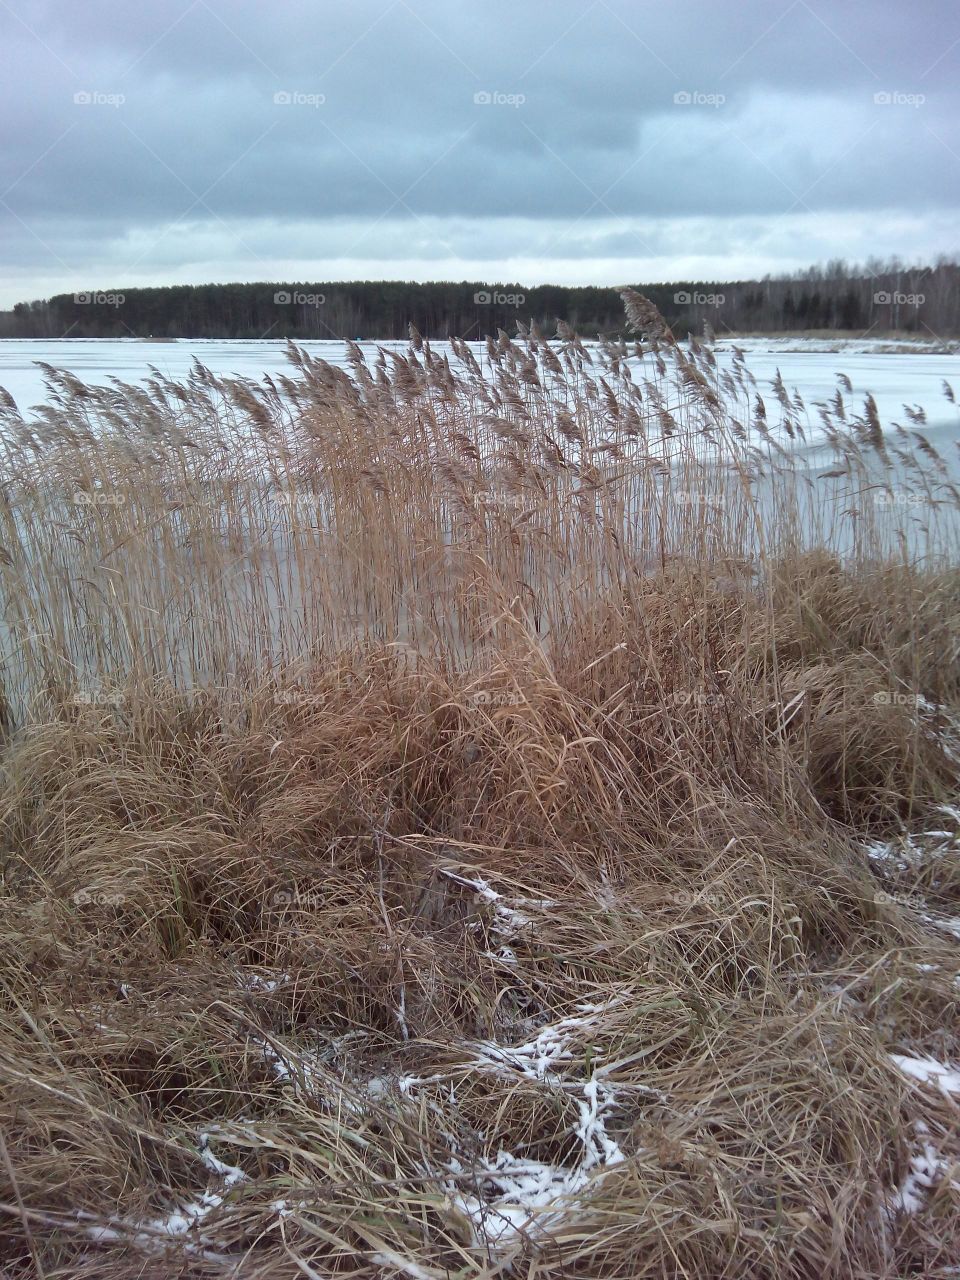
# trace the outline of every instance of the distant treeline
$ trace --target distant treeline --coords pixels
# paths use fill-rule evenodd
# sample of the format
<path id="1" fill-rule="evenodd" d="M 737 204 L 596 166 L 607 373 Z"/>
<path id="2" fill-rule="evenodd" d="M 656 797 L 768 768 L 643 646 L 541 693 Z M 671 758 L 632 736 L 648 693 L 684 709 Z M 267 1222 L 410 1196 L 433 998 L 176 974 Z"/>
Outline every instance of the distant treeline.
<path id="1" fill-rule="evenodd" d="M 501 328 L 514 335 L 517 324 L 535 322 L 546 335 L 553 334 L 560 319 L 584 337 L 615 336 L 624 333 L 623 307 L 617 288 L 545 286 L 528 288 L 520 284 L 371 282 L 203 284 L 199 285 L 102 290 L 17 304 L 12 311 L 0 312 L 0 337 L 81 337 L 369 339 L 404 339 L 412 322 L 427 338 L 481 338 Z M 678 337 L 701 330 L 707 320 L 719 334 L 789 332 L 817 330 L 878 334 L 904 332 L 939 338 L 960 337 L 960 263 L 942 259 L 933 267 L 907 267 L 894 260 L 855 268 L 838 261 L 783 278 L 728 283 L 687 281 L 665 284 L 631 284 L 656 304 Z"/>

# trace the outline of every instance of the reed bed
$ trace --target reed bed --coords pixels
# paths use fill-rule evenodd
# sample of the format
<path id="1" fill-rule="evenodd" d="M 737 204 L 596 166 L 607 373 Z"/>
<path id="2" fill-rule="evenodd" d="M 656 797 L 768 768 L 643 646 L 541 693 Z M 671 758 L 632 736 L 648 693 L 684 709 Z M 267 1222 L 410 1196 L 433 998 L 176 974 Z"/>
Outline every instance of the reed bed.
<path id="1" fill-rule="evenodd" d="M 93 388 L 50 368 L 48 405 L 29 422 L 4 405 L 0 516 L 3 791 L 0 803 L 0 1267 L 8 1277 L 394 1278 L 949 1277 L 960 1254 L 960 1052 L 956 1032 L 960 931 L 960 575 L 955 468 L 925 436 L 922 411 L 887 431 L 841 378 L 831 401 L 808 407 L 780 381 L 760 389 L 739 354 L 726 368 L 709 336 L 678 344 L 644 298 L 625 294 L 637 344 L 588 346 L 565 328 L 550 342 L 534 330 L 441 354 L 414 331 L 406 354 L 351 351 L 349 375 L 291 346 L 291 376 L 257 384 L 196 369 L 188 381 Z"/>

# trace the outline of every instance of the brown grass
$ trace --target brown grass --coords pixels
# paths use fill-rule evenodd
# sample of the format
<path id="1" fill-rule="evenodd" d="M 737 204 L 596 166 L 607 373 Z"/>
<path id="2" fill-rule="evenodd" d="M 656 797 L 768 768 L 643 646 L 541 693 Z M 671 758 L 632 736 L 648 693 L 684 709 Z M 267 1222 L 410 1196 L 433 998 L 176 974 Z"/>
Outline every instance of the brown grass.
<path id="1" fill-rule="evenodd" d="M 4 773 L 0 870 L 0 1270 L 9 1277 L 558 1277 L 948 1277 L 960 1249 L 959 1096 L 900 1073 L 891 1052 L 957 1065 L 957 903 L 960 891 L 957 491 L 925 439 L 881 432 L 872 412 L 835 403 L 812 421 L 786 388 L 756 389 L 742 361 L 722 374 L 710 343 L 657 347 L 655 315 L 627 299 L 653 346 L 631 367 L 626 349 L 527 337 L 489 343 L 482 370 L 464 345 L 456 369 L 421 339 L 368 367 L 353 348 L 353 378 L 292 349 L 297 376 L 261 387 L 196 370 L 188 383 L 98 391 L 52 371 L 50 409 L 30 424 L 7 411 L 2 526 Z M 811 475 L 796 442 L 826 425 L 834 458 Z"/>

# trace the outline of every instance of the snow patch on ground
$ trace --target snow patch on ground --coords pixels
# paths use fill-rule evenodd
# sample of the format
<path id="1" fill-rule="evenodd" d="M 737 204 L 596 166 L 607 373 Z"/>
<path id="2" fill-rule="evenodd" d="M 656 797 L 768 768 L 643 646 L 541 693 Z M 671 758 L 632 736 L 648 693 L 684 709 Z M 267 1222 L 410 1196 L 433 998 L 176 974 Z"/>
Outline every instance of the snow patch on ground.
<path id="1" fill-rule="evenodd" d="M 469 1220 L 474 1229 L 474 1245 L 501 1248 L 527 1235 L 539 1235 L 557 1225 L 567 1213 L 576 1208 L 576 1195 L 583 1190 L 590 1177 L 582 1167 L 567 1169 L 515 1156 L 500 1150 L 495 1160 L 475 1162 L 467 1169 L 455 1156 L 448 1167 L 457 1177 L 448 1187 L 448 1203 Z M 473 1185 L 477 1191 L 469 1192 L 462 1189 L 464 1184 Z"/>
<path id="2" fill-rule="evenodd" d="M 494 906 L 493 930 L 508 939 L 516 937 L 532 926 L 534 921 L 521 907 L 530 910 L 546 910 L 555 904 L 547 900 L 540 900 L 523 898 L 508 900 L 503 895 L 492 888 L 487 881 L 480 878 L 471 879 L 449 868 L 442 868 L 440 874 L 461 886 L 472 889 L 478 898 Z M 510 900 L 514 902 L 514 906 L 509 905 Z"/>
<path id="3" fill-rule="evenodd" d="M 324 1080 L 324 1073 L 317 1057 L 301 1051 L 295 1052 L 287 1049 L 281 1050 L 269 1041 L 263 1040 L 261 1047 L 264 1058 L 278 1080 L 291 1086 L 296 1094 L 313 1091 Z"/>
<path id="4" fill-rule="evenodd" d="M 86 1227 L 88 1236 L 95 1241 L 124 1241 L 147 1252 L 165 1249 L 168 1240 L 181 1240 L 197 1230 L 210 1214 L 223 1205 L 226 1192 L 248 1179 L 246 1174 L 238 1166 L 231 1166 L 220 1160 L 209 1148 L 209 1134 L 199 1134 L 198 1154 L 205 1167 L 222 1181 L 222 1191 L 206 1190 L 197 1197 L 174 1207 L 165 1217 L 130 1223 L 118 1218 L 109 1224 Z M 193 1244 L 187 1244 L 187 1248 L 199 1247 L 199 1251 L 211 1258 L 219 1257 L 205 1248 L 211 1243 L 198 1233 Z"/>
<path id="5" fill-rule="evenodd" d="M 580 1206 L 577 1200 L 589 1183 L 625 1161 L 625 1155 L 606 1127 L 616 1114 L 620 1102 L 615 1087 L 604 1079 L 600 1056 L 594 1055 L 592 1069 L 587 1060 L 582 1036 L 595 1026 L 595 1015 L 604 1011 L 602 1007 L 581 1003 L 573 1014 L 541 1029 L 533 1039 L 514 1047 L 490 1041 L 477 1042 L 468 1068 L 517 1075 L 529 1081 L 575 1094 L 579 1118 L 569 1131 L 580 1143 L 579 1159 L 570 1166 L 553 1165 L 502 1149 L 495 1156 L 466 1161 L 454 1152 L 447 1167 L 453 1176 L 446 1185 L 448 1203 L 471 1223 L 475 1246 L 501 1250 L 530 1235 L 541 1235 Z M 574 1063 L 583 1063 L 583 1071 L 570 1072 Z"/>
<path id="6" fill-rule="evenodd" d="M 433 1275 L 411 1259 L 405 1258 L 391 1250 L 383 1249 L 372 1255 L 372 1261 L 380 1266 L 390 1267 L 401 1274 L 408 1276 L 412 1280 L 433 1280 Z"/>
<path id="7" fill-rule="evenodd" d="M 243 972 L 237 975 L 238 984 L 242 990 L 254 992 L 258 991 L 273 992 L 290 979 L 290 974 L 282 973 L 276 976 L 270 976 L 257 973 Z"/>
<path id="8" fill-rule="evenodd" d="M 948 933 L 957 938 L 960 938 L 960 918 L 955 918 L 937 917 L 927 914 L 923 918 L 926 922 L 943 931 Z"/>
<path id="9" fill-rule="evenodd" d="M 883 871 L 899 873 L 918 869 L 933 860 L 957 851 L 960 839 L 955 831 L 931 830 L 917 833 L 905 833 L 890 841 L 868 840 L 863 846 L 869 859 Z"/>
<path id="10" fill-rule="evenodd" d="M 960 1070 L 945 1065 L 930 1057 L 916 1057 L 898 1054 L 891 1054 L 891 1059 L 903 1074 L 926 1083 L 937 1084 L 945 1093 L 960 1093 Z"/>
<path id="11" fill-rule="evenodd" d="M 928 1139 L 928 1129 L 921 1120 L 914 1126 L 921 1139 L 921 1145 L 911 1157 L 909 1170 L 900 1188 L 892 1193 L 888 1201 L 889 1207 L 895 1212 L 911 1215 L 923 1211 L 930 1194 L 950 1172 L 954 1165 L 940 1154 Z"/>

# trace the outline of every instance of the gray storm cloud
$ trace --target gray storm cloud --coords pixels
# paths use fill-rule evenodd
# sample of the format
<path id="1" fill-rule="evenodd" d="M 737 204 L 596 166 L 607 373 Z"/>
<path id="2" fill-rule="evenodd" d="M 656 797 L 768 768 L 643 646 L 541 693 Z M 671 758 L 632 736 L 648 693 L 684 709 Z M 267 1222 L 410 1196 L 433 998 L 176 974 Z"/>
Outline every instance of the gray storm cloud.
<path id="1" fill-rule="evenodd" d="M 7 0 L 1 7 L 0 303 L 93 284 L 351 275 L 520 277 L 604 283 L 696 273 L 715 277 L 791 268 L 816 257 L 956 252 L 950 229 L 960 196 L 957 63 L 960 52 L 960 14 L 947 3 L 903 4 L 687 3 L 669 6 L 623 2 L 473 5 L 401 0 L 337 4 L 188 0 L 143 6 Z"/>

